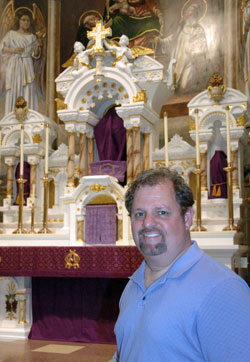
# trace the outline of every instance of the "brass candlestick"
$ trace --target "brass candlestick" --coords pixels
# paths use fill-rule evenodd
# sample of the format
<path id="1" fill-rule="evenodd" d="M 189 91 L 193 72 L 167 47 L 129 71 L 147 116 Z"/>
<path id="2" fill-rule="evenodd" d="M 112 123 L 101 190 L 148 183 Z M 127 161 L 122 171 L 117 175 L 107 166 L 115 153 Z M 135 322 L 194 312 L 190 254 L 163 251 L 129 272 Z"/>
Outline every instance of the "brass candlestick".
<path id="1" fill-rule="evenodd" d="M 197 165 L 197 166 L 196 170 L 192 171 L 196 174 L 196 216 L 195 218 L 196 222 L 196 226 L 195 226 L 190 230 L 193 231 L 207 231 L 207 229 L 206 228 L 202 226 L 201 213 L 201 174 L 200 165 Z"/>
<path id="2" fill-rule="evenodd" d="M 3 234 L 4 232 L 1 228 L 0 230 L 0 234 Z M 4 181 L 0 179 L 0 186 L 3 182 Z M 0 146 L 1 146 L 1 145 L 0 144 Z M 1 161 L 0 160 L 0 162 L 1 162 Z"/>
<path id="3" fill-rule="evenodd" d="M 49 189 L 48 188 L 50 179 L 48 178 L 48 174 L 45 173 L 43 178 L 42 179 L 42 180 L 44 184 L 44 204 L 43 221 L 43 228 L 37 233 L 42 233 L 46 234 L 48 233 L 52 233 L 52 231 L 48 229 L 48 193 Z"/>
<path id="4" fill-rule="evenodd" d="M 12 233 L 15 234 L 24 234 L 28 232 L 24 229 L 23 228 L 23 206 L 24 188 L 24 183 L 28 180 L 24 180 L 23 177 L 23 175 L 20 175 L 20 178 L 16 180 L 19 184 L 19 202 L 18 219 L 18 228 Z"/>
<path id="5" fill-rule="evenodd" d="M 35 212 L 35 207 L 33 203 L 32 202 L 31 209 L 31 228 L 29 232 L 31 234 L 35 234 L 36 232 L 34 229 Z"/>
<path id="6" fill-rule="evenodd" d="M 227 190 L 228 208 L 228 225 L 222 229 L 225 231 L 237 230 L 237 228 L 238 227 L 234 226 L 233 206 L 233 202 L 232 183 L 232 171 L 231 163 L 228 163 L 228 166 L 222 169 L 227 172 Z"/>

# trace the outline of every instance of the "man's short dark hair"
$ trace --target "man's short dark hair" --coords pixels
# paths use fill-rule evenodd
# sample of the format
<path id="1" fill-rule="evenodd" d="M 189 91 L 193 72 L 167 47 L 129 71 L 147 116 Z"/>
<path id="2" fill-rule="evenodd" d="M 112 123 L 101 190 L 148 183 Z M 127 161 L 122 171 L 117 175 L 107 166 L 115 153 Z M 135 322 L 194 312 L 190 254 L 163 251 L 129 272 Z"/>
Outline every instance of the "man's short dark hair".
<path id="1" fill-rule="evenodd" d="M 181 175 L 176 171 L 172 171 L 164 167 L 153 169 L 149 169 L 141 172 L 134 181 L 132 181 L 129 185 L 125 195 L 125 205 L 130 215 L 134 198 L 134 194 L 136 190 L 143 186 L 154 186 L 159 184 L 163 184 L 167 180 L 171 181 L 173 184 L 175 195 L 176 200 L 180 207 L 182 215 L 186 215 L 185 214 L 188 208 L 193 206 L 194 203 L 193 194 L 189 186 L 185 182 Z"/>

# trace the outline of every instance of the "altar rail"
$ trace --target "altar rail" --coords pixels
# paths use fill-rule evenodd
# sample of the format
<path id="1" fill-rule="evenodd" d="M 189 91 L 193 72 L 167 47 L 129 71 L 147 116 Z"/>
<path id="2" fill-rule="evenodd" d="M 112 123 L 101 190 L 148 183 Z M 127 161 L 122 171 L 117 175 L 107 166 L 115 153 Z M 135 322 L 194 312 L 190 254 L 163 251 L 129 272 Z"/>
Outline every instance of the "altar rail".
<path id="1" fill-rule="evenodd" d="M 97 278 L 126 278 L 132 274 L 138 267 L 142 261 L 142 256 L 135 246 L 100 246 L 92 247 L 77 247 L 73 248 L 67 247 L 0 247 L 0 276 L 23 276 L 46 277 L 74 277 Z"/>

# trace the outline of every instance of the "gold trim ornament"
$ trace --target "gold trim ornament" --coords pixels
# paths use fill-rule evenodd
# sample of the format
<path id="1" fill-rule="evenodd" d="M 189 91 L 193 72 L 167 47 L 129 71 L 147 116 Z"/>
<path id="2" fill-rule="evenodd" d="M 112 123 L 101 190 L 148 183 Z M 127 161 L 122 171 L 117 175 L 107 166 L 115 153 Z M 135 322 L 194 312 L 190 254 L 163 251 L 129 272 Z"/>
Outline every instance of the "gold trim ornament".
<path id="1" fill-rule="evenodd" d="M 78 254 L 77 254 L 75 250 L 70 250 L 70 252 L 66 255 L 65 259 L 66 263 L 65 268 L 67 269 L 71 269 L 73 267 L 74 269 L 78 269 L 80 268 L 79 264 L 80 258 Z"/>
<path id="2" fill-rule="evenodd" d="M 226 88 L 223 82 L 223 78 L 221 74 L 217 72 L 211 76 L 207 90 L 209 94 L 209 97 L 214 101 L 216 105 L 218 105 L 220 100 L 223 98 L 226 90 Z"/>

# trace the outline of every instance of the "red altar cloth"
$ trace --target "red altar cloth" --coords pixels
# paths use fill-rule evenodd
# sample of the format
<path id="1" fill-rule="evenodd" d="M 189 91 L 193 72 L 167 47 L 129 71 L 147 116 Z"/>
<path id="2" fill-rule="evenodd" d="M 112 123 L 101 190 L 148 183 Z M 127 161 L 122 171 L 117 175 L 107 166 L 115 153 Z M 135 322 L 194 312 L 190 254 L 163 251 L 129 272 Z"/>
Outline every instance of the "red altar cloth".
<path id="1" fill-rule="evenodd" d="M 126 278 L 132 274 L 139 266 L 143 258 L 135 246 L 100 246 L 96 247 L 92 246 L 88 247 L 82 247 L 0 247 L 0 276 L 22 276 L 45 277 L 74 277 L 97 278 Z M 70 250 L 74 251 L 79 257 L 79 268 L 73 268 L 67 269 L 66 264 L 65 257 L 69 254 Z"/>

